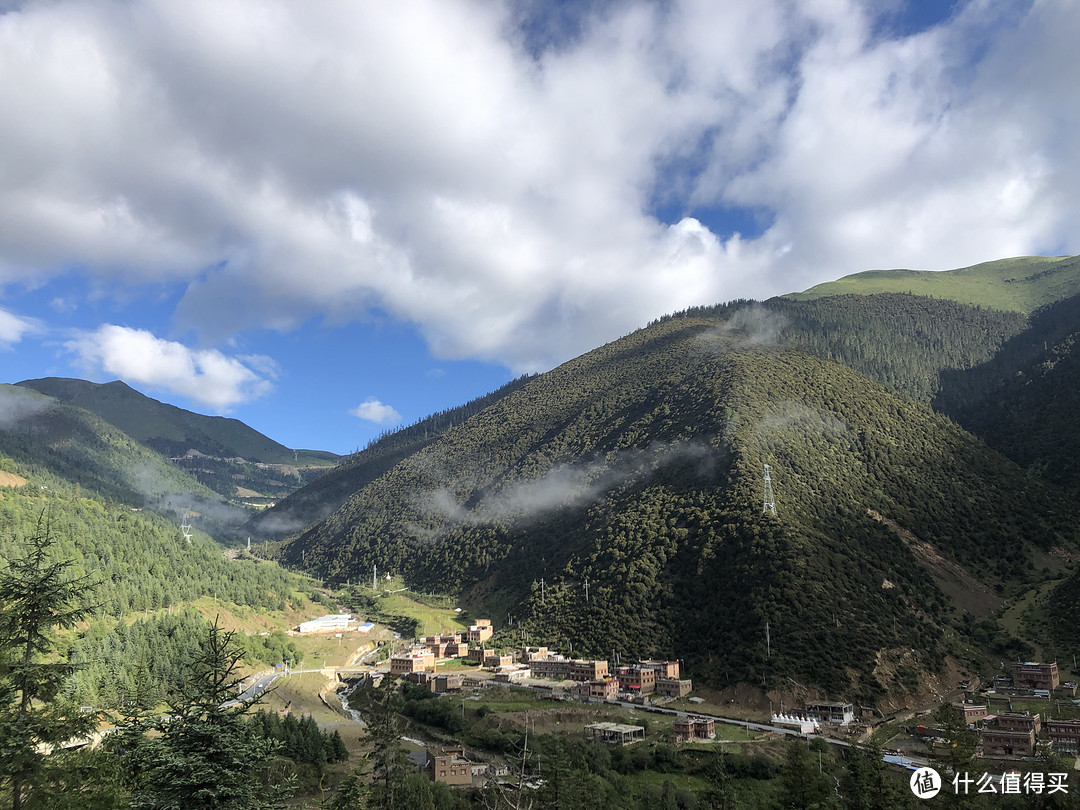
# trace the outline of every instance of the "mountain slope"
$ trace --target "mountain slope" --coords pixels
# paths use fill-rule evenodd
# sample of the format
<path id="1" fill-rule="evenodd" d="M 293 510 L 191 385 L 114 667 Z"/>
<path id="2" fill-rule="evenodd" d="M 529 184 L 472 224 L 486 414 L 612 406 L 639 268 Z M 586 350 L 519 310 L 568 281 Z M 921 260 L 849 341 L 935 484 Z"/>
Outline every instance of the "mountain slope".
<path id="1" fill-rule="evenodd" d="M 784 296 L 796 300 L 804 300 L 844 294 L 909 293 L 948 299 L 966 304 L 1028 314 L 1042 306 L 1080 293 L 1080 256 L 1067 257 L 1021 257 L 994 261 L 948 271 L 874 270 L 855 274 L 815 286 L 805 291 Z"/>
<path id="2" fill-rule="evenodd" d="M 1075 545 L 1071 512 L 1013 465 L 952 424 L 847 368 L 789 348 L 777 347 L 747 325 L 742 305 L 662 322 L 580 357 L 530 382 L 406 459 L 359 491 L 338 512 L 285 546 L 283 558 L 336 579 L 360 578 L 376 563 L 425 588 L 463 592 L 472 602 L 509 608 L 538 633 L 591 652 L 681 656 L 713 683 L 793 678 L 872 699 L 899 685 L 877 671 L 884 663 L 918 649 L 915 670 L 940 666 L 952 606 L 902 539 L 871 514 L 883 515 L 990 584 L 1003 588 L 1023 577 L 1031 556 L 1059 544 Z M 779 515 L 762 515 L 761 474 L 764 463 L 773 466 Z"/>
<path id="3" fill-rule="evenodd" d="M 524 385 L 530 377 L 523 376 L 508 383 L 491 393 L 474 399 L 463 405 L 434 414 L 412 425 L 384 434 L 361 451 L 346 458 L 338 466 L 251 518 L 243 529 L 248 534 L 274 540 L 306 528 L 338 510 L 350 496 L 392 468 L 405 458 L 434 442 L 448 430 Z"/>
<path id="4" fill-rule="evenodd" d="M 217 458 L 241 458 L 254 462 L 296 465 L 329 465 L 338 458 L 335 454 L 323 451 L 293 450 L 283 446 L 236 419 L 198 414 L 155 400 L 136 391 L 121 381 L 100 384 L 70 378 L 44 378 L 22 381 L 16 385 L 33 389 L 52 397 L 95 413 L 139 442 L 167 457 L 181 456 L 190 450 Z"/>
<path id="5" fill-rule="evenodd" d="M 1012 339 L 991 359 L 969 370 L 948 372 L 934 405 L 1017 463 L 1074 494 L 1080 493 L 1080 428 L 1075 419 L 1080 407 L 1080 294 L 1043 308 L 1033 315 L 1030 328 Z"/>
<path id="6" fill-rule="evenodd" d="M 170 503 L 193 502 L 198 498 L 217 501 L 215 494 L 153 452 L 93 413 L 21 386 L 0 385 L 0 455 L 7 456 L 32 474 L 46 480 L 74 484 L 102 498 L 136 506 L 168 508 Z"/>
<path id="7" fill-rule="evenodd" d="M 839 362 L 916 400 L 928 404 L 940 387 L 942 372 L 968 369 L 991 359 L 1004 342 L 1027 329 L 1027 318 L 1019 313 L 977 308 L 946 299 L 900 293 L 880 293 L 871 295 L 848 294 L 804 300 L 773 298 L 759 304 L 744 302 L 732 313 L 730 326 L 745 330 L 749 339 L 801 349 L 828 360 Z M 661 319 L 687 317 L 722 318 L 732 305 L 699 307 Z"/>

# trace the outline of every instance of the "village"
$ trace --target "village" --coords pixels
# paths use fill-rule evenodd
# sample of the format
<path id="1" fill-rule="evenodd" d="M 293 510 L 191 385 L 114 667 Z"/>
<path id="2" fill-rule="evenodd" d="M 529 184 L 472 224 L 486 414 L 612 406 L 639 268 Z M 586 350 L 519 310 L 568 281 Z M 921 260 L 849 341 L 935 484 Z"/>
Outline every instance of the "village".
<path id="1" fill-rule="evenodd" d="M 1061 755 L 1076 756 L 1080 753 L 1080 719 L 1054 719 L 1049 707 L 1060 706 L 1063 699 L 1070 706 L 1075 706 L 1076 682 L 1061 683 L 1056 662 L 1016 662 L 1011 665 L 1011 674 L 997 676 L 991 685 L 951 705 L 959 720 L 978 736 L 977 755 L 984 758 L 1000 759 L 1033 757 L 1047 749 Z M 1046 700 L 1048 708 L 1045 712 L 1025 710 L 990 713 L 989 698 L 1006 699 L 1011 709 L 1014 701 Z M 913 736 L 933 748 L 948 744 L 946 730 L 936 726 L 916 725 L 909 729 Z"/>
<path id="2" fill-rule="evenodd" d="M 436 694 L 459 693 L 497 686 L 525 688 L 551 700 L 613 703 L 673 715 L 671 744 L 716 740 L 716 723 L 728 720 L 704 713 L 663 708 L 670 703 L 700 705 L 704 699 L 693 696 L 693 681 L 684 677 L 680 661 L 646 659 L 614 666 L 607 660 L 566 657 L 544 646 L 525 646 L 512 650 L 492 645 L 496 630 L 489 619 L 478 619 L 460 632 L 432 634 L 408 642 L 399 638 L 384 643 L 385 659 L 363 673 L 364 680 L 377 685 L 388 677 Z M 1080 719 L 1053 719 L 1050 712 L 1010 711 L 991 714 L 986 696 L 1024 700 L 1068 701 L 1072 707 L 1077 684 L 1061 683 L 1056 663 L 1015 662 L 1009 675 L 1002 675 L 980 692 L 969 692 L 951 704 L 957 720 L 978 736 L 977 757 L 996 760 L 1023 759 L 1048 749 L 1060 754 L 1076 756 L 1080 751 Z M 873 718 L 849 702 L 805 701 L 799 709 L 772 712 L 761 729 L 804 736 L 819 735 L 849 742 L 865 740 L 873 730 Z M 491 763 L 471 762 L 462 746 L 429 746 L 413 755 L 416 767 L 434 781 L 463 787 L 490 775 Z M 645 741 L 646 726 L 608 721 L 584 725 L 585 738 L 619 747 Z M 918 758 L 947 743 L 947 731 L 934 725 L 913 724 L 905 727 L 908 752 Z M 300 625 L 300 633 L 354 632 L 369 633 L 374 626 L 371 622 L 357 623 L 350 614 L 336 614 Z"/>

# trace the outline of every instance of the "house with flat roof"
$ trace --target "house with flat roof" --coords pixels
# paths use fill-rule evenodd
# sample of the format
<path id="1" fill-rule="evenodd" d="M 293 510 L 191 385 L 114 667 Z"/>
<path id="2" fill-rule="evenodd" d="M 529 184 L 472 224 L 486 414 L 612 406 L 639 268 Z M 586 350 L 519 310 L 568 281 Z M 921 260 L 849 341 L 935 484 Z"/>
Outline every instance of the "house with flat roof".
<path id="1" fill-rule="evenodd" d="M 482 643 L 493 637 L 493 628 L 490 619 L 477 619 L 476 624 L 469 627 L 467 632 L 466 639 L 468 643 Z"/>
<path id="2" fill-rule="evenodd" d="M 615 672 L 620 684 L 621 691 L 627 692 L 637 695 L 651 695 L 656 691 L 657 671 L 650 667 L 635 664 L 630 666 L 621 667 Z"/>
<path id="3" fill-rule="evenodd" d="M 340 632 L 348 629 L 349 624 L 353 618 L 351 614 L 329 614 L 316 619 L 300 623 L 298 627 L 298 632 L 302 635 L 313 633 L 332 632 Z"/>
<path id="4" fill-rule="evenodd" d="M 558 655 L 550 655 L 545 658 L 531 658 L 529 664 L 534 676 L 538 678 L 547 678 L 559 680 L 564 680 L 568 679 L 570 663 L 566 658 Z"/>
<path id="5" fill-rule="evenodd" d="M 466 759 L 463 748 L 447 748 L 442 750 L 432 749 L 427 749 L 427 760 L 424 771 L 428 778 L 435 782 L 439 782 L 452 786 L 471 786 L 472 780 L 473 763 Z"/>
<path id="6" fill-rule="evenodd" d="M 655 670 L 657 674 L 657 679 L 680 679 L 680 665 L 678 661 L 664 661 L 649 659 L 637 662 L 641 667 Z"/>
<path id="7" fill-rule="evenodd" d="M 847 725 L 855 720 L 853 705 L 849 703 L 817 702 L 813 703 L 807 702 L 805 706 L 805 712 L 808 716 L 817 720 L 822 724 L 841 725 Z"/>
<path id="8" fill-rule="evenodd" d="M 420 647 L 392 656 L 390 660 L 390 671 L 392 675 L 406 675 L 435 668 L 435 655 L 425 647 Z"/>
<path id="9" fill-rule="evenodd" d="M 999 728 L 1023 731 L 1032 730 L 1037 736 L 1041 730 L 1041 719 L 1039 713 L 1021 712 L 1005 712 L 996 716 L 993 725 Z"/>
<path id="10" fill-rule="evenodd" d="M 488 652 L 483 661 L 483 668 L 496 669 L 503 667 L 507 667 L 513 664 L 513 656 L 509 654 L 504 654 L 493 652 Z"/>
<path id="11" fill-rule="evenodd" d="M 1033 756 L 1035 752 L 1035 743 L 1036 737 L 1033 728 L 1026 731 L 1005 729 L 992 726 L 988 727 L 984 726 L 979 735 L 982 756 L 987 757 L 1016 756 Z"/>
<path id="12" fill-rule="evenodd" d="M 975 724 L 984 719 L 988 713 L 988 707 L 984 704 L 977 704 L 970 701 L 952 702 L 952 707 L 964 722 L 970 726 Z"/>
<path id="13" fill-rule="evenodd" d="M 1080 754 L 1080 720 L 1059 720 L 1048 718 L 1046 722 L 1046 731 L 1055 751 L 1061 753 L 1075 755 Z"/>
<path id="14" fill-rule="evenodd" d="M 574 696 L 602 700 L 611 700 L 617 697 L 619 689 L 619 681 L 611 676 L 594 680 L 576 683 L 571 691 Z"/>
<path id="15" fill-rule="evenodd" d="M 687 696 L 693 689 L 692 681 L 689 679 L 679 679 L 657 678 L 655 685 L 655 689 L 657 696 L 677 698 Z"/>
<path id="16" fill-rule="evenodd" d="M 683 718 L 677 718 L 674 722 L 673 728 L 675 736 L 678 741 L 688 742 L 697 739 L 715 739 L 715 720 L 711 718 L 690 716 Z"/>
<path id="17" fill-rule="evenodd" d="M 588 681 L 606 677 L 608 674 L 608 662 L 605 660 L 574 659 L 569 662 L 568 673 L 569 680 L 580 681 Z"/>
<path id="18" fill-rule="evenodd" d="M 1045 663 L 1039 662 L 1017 662 L 1011 665 L 1013 686 L 1037 690 L 1052 690 L 1059 686 L 1059 674 L 1056 662 Z"/>

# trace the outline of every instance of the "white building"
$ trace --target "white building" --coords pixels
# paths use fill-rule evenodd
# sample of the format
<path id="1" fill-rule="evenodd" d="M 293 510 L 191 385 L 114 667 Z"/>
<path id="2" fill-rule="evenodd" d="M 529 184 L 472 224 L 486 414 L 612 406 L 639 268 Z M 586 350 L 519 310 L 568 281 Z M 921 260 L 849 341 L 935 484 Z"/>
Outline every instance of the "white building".
<path id="1" fill-rule="evenodd" d="M 773 713 L 771 721 L 772 725 L 787 728 L 797 729 L 801 734 L 820 733 L 820 724 L 817 719 L 793 714 L 777 714 Z"/>
<path id="2" fill-rule="evenodd" d="M 349 622 L 353 619 L 351 614 L 331 614 L 313 620 L 301 623 L 298 628 L 300 634 L 328 632 L 339 632 L 348 629 Z"/>

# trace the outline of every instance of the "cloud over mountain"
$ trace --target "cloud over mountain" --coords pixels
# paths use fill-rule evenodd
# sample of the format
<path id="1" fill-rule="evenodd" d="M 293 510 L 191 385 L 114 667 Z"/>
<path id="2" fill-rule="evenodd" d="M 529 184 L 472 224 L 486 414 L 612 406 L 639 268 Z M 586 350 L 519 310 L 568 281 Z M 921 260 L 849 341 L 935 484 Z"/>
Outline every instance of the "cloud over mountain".
<path id="1" fill-rule="evenodd" d="M 106 325 L 93 332 L 83 333 L 66 343 L 66 347 L 77 355 L 91 376 L 104 373 L 181 395 L 220 411 L 227 411 L 235 405 L 263 396 L 272 389 L 273 383 L 267 377 L 275 377 L 273 360 L 263 357 L 245 357 L 246 363 L 235 357 L 229 357 L 215 349 L 192 349 L 178 342 L 159 339 L 148 331 L 113 325 Z"/>
<path id="2" fill-rule="evenodd" d="M 212 343 L 249 328 L 289 329 L 315 318 L 337 323 L 383 312 L 417 326 L 437 356 L 487 358 L 519 370 L 542 369 L 674 309 L 736 297 L 769 295 L 874 266 L 953 267 L 1002 255 L 1077 251 L 1080 148 L 1074 138 L 1080 107 L 1070 69 L 1080 18 L 1072 4 L 962 3 L 946 22 L 910 35 L 892 34 L 884 14 L 859 3 L 625 3 L 582 11 L 572 34 L 538 42 L 521 23 L 524 4 L 413 0 L 385 4 L 146 0 L 122 3 L 60 1 L 19 3 L 0 15 L 0 273 L 0 286 L 65 273 L 87 274 L 101 284 L 182 284 L 174 325 Z M 235 387 L 220 402 L 240 401 Z"/>

